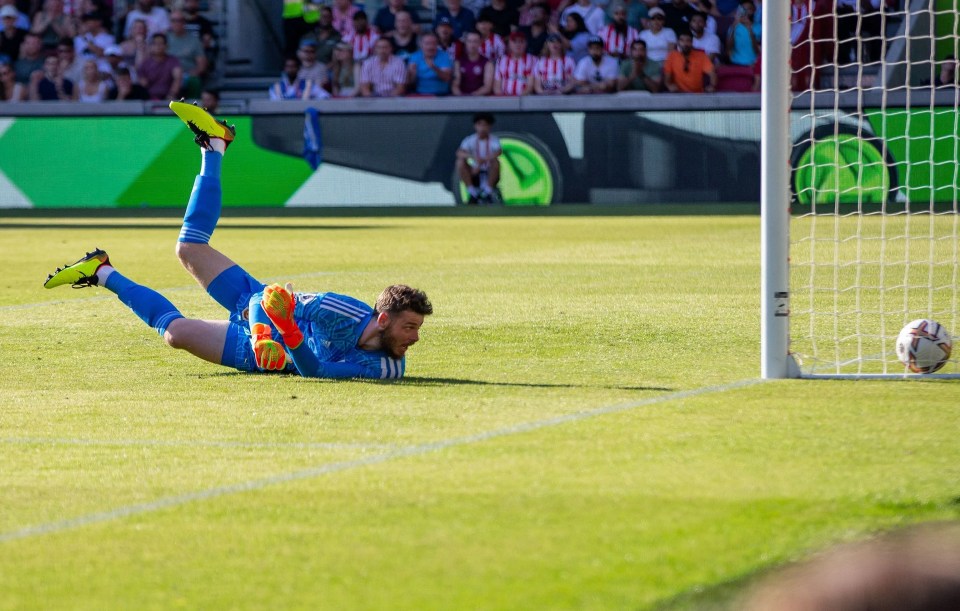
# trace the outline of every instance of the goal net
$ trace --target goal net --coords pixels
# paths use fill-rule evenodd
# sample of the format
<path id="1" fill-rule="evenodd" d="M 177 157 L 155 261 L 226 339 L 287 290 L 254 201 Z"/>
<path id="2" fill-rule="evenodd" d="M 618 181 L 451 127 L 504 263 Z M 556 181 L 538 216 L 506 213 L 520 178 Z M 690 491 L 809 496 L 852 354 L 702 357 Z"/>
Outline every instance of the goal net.
<path id="1" fill-rule="evenodd" d="M 958 51 L 958 0 L 860 0 L 861 10 L 847 9 L 837 0 L 764 2 L 764 59 L 782 60 L 784 51 L 775 49 L 775 42 L 791 38 L 789 84 L 774 74 L 776 66 L 763 65 L 764 88 L 788 88 L 780 128 L 775 119 L 778 92 L 764 91 L 764 376 L 903 376 L 909 372 L 896 358 L 895 341 L 902 327 L 913 319 L 928 318 L 939 322 L 955 335 L 960 335 L 958 282 L 960 278 L 958 198 L 960 191 L 960 109 L 955 68 Z M 937 375 L 960 375 L 958 345 L 950 362 Z M 791 211 L 779 218 L 776 211 L 787 199 Z M 786 30 L 783 38 L 774 38 L 778 29 Z"/>

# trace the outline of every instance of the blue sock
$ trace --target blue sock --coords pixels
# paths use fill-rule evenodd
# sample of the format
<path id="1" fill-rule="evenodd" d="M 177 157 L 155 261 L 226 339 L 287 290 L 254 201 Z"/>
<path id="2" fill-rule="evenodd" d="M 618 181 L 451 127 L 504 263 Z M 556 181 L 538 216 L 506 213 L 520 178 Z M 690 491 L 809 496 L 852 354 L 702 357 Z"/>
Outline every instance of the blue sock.
<path id="1" fill-rule="evenodd" d="M 204 244 L 209 243 L 221 213 L 221 197 L 220 170 L 223 155 L 214 151 L 204 150 L 201 174 L 196 178 L 184 218 L 183 224 L 179 237 L 179 242 L 198 243 Z"/>
<path id="2" fill-rule="evenodd" d="M 137 284 L 123 276 L 118 271 L 113 271 L 108 277 L 104 285 L 105 288 L 117 294 L 118 298 L 148 325 L 156 329 L 161 336 L 172 321 L 184 317 L 171 302 L 155 291 L 147 287 Z"/>

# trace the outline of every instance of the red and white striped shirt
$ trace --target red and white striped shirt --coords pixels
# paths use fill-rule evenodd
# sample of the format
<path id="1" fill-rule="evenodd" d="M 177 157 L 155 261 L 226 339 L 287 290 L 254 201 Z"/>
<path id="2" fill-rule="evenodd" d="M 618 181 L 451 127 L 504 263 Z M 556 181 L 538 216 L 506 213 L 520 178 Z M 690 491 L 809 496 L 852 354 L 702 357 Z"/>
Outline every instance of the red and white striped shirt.
<path id="1" fill-rule="evenodd" d="M 538 60 L 536 68 L 536 73 L 544 90 L 560 90 L 571 81 L 575 67 L 575 64 L 572 58 L 567 56 L 557 59 L 543 57 Z"/>
<path id="2" fill-rule="evenodd" d="M 361 61 L 372 55 L 373 46 L 380 37 L 373 29 L 369 29 L 362 34 L 354 32 L 344 37 L 343 40 L 351 44 L 353 48 L 353 56 L 355 61 Z"/>
<path id="3" fill-rule="evenodd" d="M 480 49 L 480 54 L 486 57 L 493 62 L 497 62 L 506 52 L 506 48 L 502 37 L 492 32 L 490 36 L 482 41 Z"/>
<path id="4" fill-rule="evenodd" d="M 370 83 L 373 96 L 388 96 L 398 86 L 404 84 L 406 77 L 406 65 L 399 57 L 391 55 L 386 65 L 382 64 L 378 56 L 372 56 L 363 62 L 361 70 L 361 83 Z"/>
<path id="5" fill-rule="evenodd" d="M 633 42 L 639 39 L 639 31 L 633 28 L 628 26 L 625 34 L 618 33 L 613 24 L 602 27 L 598 34 L 603 41 L 606 54 L 622 59 L 629 56 L 630 47 Z"/>
<path id="6" fill-rule="evenodd" d="M 517 58 L 505 56 L 498 61 L 495 73 L 495 80 L 501 82 L 501 94 L 506 95 L 517 96 L 523 94 L 534 73 L 537 63 L 537 58 L 529 53 L 521 58 Z"/>

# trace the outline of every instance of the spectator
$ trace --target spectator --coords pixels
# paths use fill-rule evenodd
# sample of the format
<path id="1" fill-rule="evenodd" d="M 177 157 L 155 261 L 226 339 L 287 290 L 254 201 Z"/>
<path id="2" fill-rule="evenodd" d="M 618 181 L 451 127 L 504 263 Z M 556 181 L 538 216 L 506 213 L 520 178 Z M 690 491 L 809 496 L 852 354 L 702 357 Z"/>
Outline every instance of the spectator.
<path id="1" fill-rule="evenodd" d="M 330 85 L 332 94 L 336 97 L 354 97 L 359 95 L 359 73 L 360 65 L 355 62 L 350 43 L 340 42 L 335 49 L 333 60 L 330 65 Z"/>
<path id="2" fill-rule="evenodd" d="M 575 69 L 575 64 L 572 58 L 564 53 L 562 39 L 559 34 L 550 34 L 547 38 L 545 55 L 538 60 L 534 78 L 534 93 L 541 95 L 569 94 L 577 87 L 573 76 Z"/>
<path id="3" fill-rule="evenodd" d="M 603 40 L 605 53 L 618 61 L 626 58 L 633 42 L 639 39 L 639 31 L 629 26 L 627 22 L 627 9 L 620 1 L 616 0 L 611 11 L 613 18 L 612 22 L 600 29 L 599 37 Z"/>
<path id="4" fill-rule="evenodd" d="M 729 29 L 727 35 L 727 47 L 730 63 L 734 65 L 745 66 L 752 66 L 756 61 L 760 48 L 761 26 L 754 19 L 756 9 L 753 0 L 741 0 L 740 7 L 737 12 L 737 20 Z"/>
<path id="5" fill-rule="evenodd" d="M 534 73 L 537 65 L 537 59 L 533 56 L 526 52 L 526 39 L 521 32 L 515 32 L 509 36 L 508 49 L 508 54 L 499 59 L 494 76 L 494 91 L 495 95 L 518 96 L 533 94 Z"/>
<path id="6" fill-rule="evenodd" d="M 311 81 L 321 87 L 327 87 L 328 65 L 319 62 L 316 58 L 316 42 L 308 41 L 301 44 L 296 56 L 300 62 L 300 67 L 298 73 L 298 78 Z"/>
<path id="7" fill-rule="evenodd" d="M 126 37 L 130 36 L 131 29 L 134 21 L 141 19 L 145 21 L 147 26 L 147 37 L 152 39 L 152 35 L 159 33 L 165 33 L 169 30 L 170 24 L 168 13 L 165 9 L 159 6 L 154 6 L 154 0 L 137 0 L 136 8 L 128 12 L 125 18 L 125 26 L 122 34 Z"/>
<path id="8" fill-rule="evenodd" d="M 170 30 L 167 34 L 168 40 L 168 52 L 179 60 L 183 75 L 183 81 L 181 87 L 181 96 L 189 98 L 198 98 L 207 77 L 209 65 L 206 54 L 198 37 L 185 29 L 185 17 L 181 11 L 173 11 L 170 16 L 171 25 Z"/>
<path id="9" fill-rule="evenodd" d="M 574 74 L 578 93 L 589 94 L 599 94 L 612 93 L 616 91 L 619 72 L 617 61 L 604 53 L 604 44 L 602 39 L 598 37 L 591 37 L 588 46 L 588 56 L 580 60 L 575 67 Z"/>
<path id="10" fill-rule="evenodd" d="M 332 61 L 334 50 L 337 44 L 343 40 L 343 35 L 333 27 L 333 17 L 332 8 L 325 6 L 321 6 L 317 22 L 313 31 L 304 36 L 301 42 L 316 42 L 316 57 L 317 61 L 323 64 L 328 64 Z M 353 19 L 351 19 L 351 24 L 350 31 L 353 32 Z"/>
<path id="11" fill-rule="evenodd" d="M 548 27 L 550 10 L 548 5 L 543 2 L 538 2 L 530 6 L 529 12 L 530 20 L 529 25 L 520 26 L 519 31 L 524 34 L 527 41 L 527 48 L 528 52 L 537 57 L 542 56 L 550 32 Z"/>
<path id="12" fill-rule="evenodd" d="M 0 63 L 0 102 L 17 102 L 24 101 L 27 96 L 27 91 L 23 84 L 16 81 L 16 74 L 10 63 Z"/>
<path id="13" fill-rule="evenodd" d="M 718 26 L 716 17 L 720 16 L 711 0 L 687 0 L 696 11 L 703 14 L 705 22 L 704 31 L 708 34 L 717 35 L 717 30 Z"/>
<path id="14" fill-rule="evenodd" d="M 2 7 L 9 6 L 16 12 L 12 14 L 14 21 L 14 27 L 20 30 L 29 31 L 31 27 L 31 21 L 27 14 L 23 13 L 18 9 L 16 0 L 0 0 L 0 11 Z"/>
<path id="15" fill-rule="evenodd" d="M 150 40 L 150 53 L 137 67 L 139 81 L 147 90 L 152 100 L 164 100 L 177 99 L 183 78 L 183 72 L 177 59 L 167 53 L 167 36 L 161 33 L 153 35 Z"/>
<path id="16" fill-rule="evenodd" d="M 653 93 L 660 91 L 662 84 L 662 67 L 658 62 L 648 59 L 647 54 L 646 43 L 642 40 L 638 40 L 631 43 L 630 58 L 621 62 L 619 72 L 618 91 L 647 91 Z"/>
<path id="17" fill-rule="evenodd" d="M 126 67 L 119 67 L 113 74 L 113 86 L 108 93 L 107 98 L 109 100 L 123 101 L 138 100 L 149 100 L 149 93 L 146 88 L 133 80 L 130 70 Z"/>
<path id="18" fill-rule="evenodd" d="M 493 31 L 493 23 L 488 17 L 478 18 L 477 25 L 477 30 L 481 39 L 480 53 L 495 64 L 506 52 L 506 46 L 502 37 L 497 34 Z"/>
<path id="19" fill-rule="evenodd" d="M 44 50 L 53 51 L 64 37 L 72 39 L 76 36 L 76 29 L 70 16 L 65 13 L 63 0 L 44 0 L 43 9 L 34 15 L 30 31 L 40 36 Z"/>
<path id="20" fill-rule="evenodd" d="M 404 11 L 398 11 L 394 17 L 394 29 L 392 33 L 386 36 L 380 37 L 388 39 L 392 43 L 394 53 L 401 59 L 406 62 L 411 55 L 419 50 L 417 35 L 414 29 L 413 20 L 409 12 Z"/>
<path id="21" fill-rule="evenodd" d="M 209 19 L 200 14 L 200 0 L 182 0 L 182 13 L 185 19 L 185 27 L 187 31 L 193 33 L 199 39 L 210 64 L 212 65 L 216 58 L 216 54 L 218 43 L 213 24 Z"/>
<path id="22" fill-rule="evenodd" d="M 36 33 L 28 32 L 24 37 L 18 58 L 13 65 L 17 81 L 26 84 L 30 81 L 31 75 L 35 72 L 43 69 L 45 56 L 41 39 Z"/>
<path id="23" fill-rule="evenodd" d="M 478 19 L 490 21 L 493 25 L 493 32 L 502 37 L 506 37 L 510 35 L 512 31 L 518 27 L 519 23 L 519 13 L 517 8 L 508 4 L 506 0 L 491 0 L 490 4 L 481 10 Z"/>
<path id="24" fill-rule="evenodd" d="M 564 27 L 561 31 L 564 41 L 564 47 L 575 63 L 587 56 L 587 48 L 589 40 L 592 37 L 587 29 L 582 16 L 578 13 L 570 13 L 565 16 L 564 21 Z"/>
<path id="25" fill-rule="evenodd" d="M 83 75 L 83 61 L 77 59 L 73 39 L 64 39 L 58 45 L 56 51 L 60 64 L 60 73 L 75 84 L 78 84 Z"/>
<path id="26" fill-rule="evenodd" d="M 49 56 L 44 60 L 43 69 L 33 73 L 30 78 L 29 97 L 30 101 L 71 101 L 76 99 L 76 94 L 73 82 L 62 75 L 60 63 L 56 56 Z"/>
<path id="27" fill-rule="evenodd" d="M 478 32 L 468 32 L 464 38 L 464 51 L 455 63 L 452 87 L 452 94 L 459 96 L 483 96 L 490 95 L 493 90 L 493 70 L 494 63 L 481 54 L 481 38 Z"/>
<path id="28" fill-rule="evenodd" d="M 421 49 L 411 56 L 408 63 L 408 73 L 407 80 L 409 91 L 421 95 L 434 95 L 441 96 L 450 94 L 453 68 L 453 60 L 444 53 L 440 53 L 436 35 L 432 33 L 427 33 L 420 36 Z"/>
<path id="29" fill-rule="evenodd" d="M 672 29 L 675 32 L 685 31 L 689 30 L 689 20 L 697 10 L 689 4 L 687 0 L 662 0 L 659 5 L 659 8 L 664 11 L 665 19 L 664 27 Z"/>
<path id="30" fill-rule="evenodd" d="M 301 65 L 297 58 L 292 57 L 285 60 L 283 70 L 279 81 L 269 87 L 269 98 L 274 101 L 285 100 L 306 100 L 327 98 L 330 94 L 321 88 L 320 84 L 313 80 L 301 77 L 299 73 Z"/>
<path id="31" fill-rule="evenodd" d="M 435 28 L 435 33 L 437 36 L 439 49 L 445 53 L 453 60 L 459 59 L 463 51 L 463 46 L 461 41 L 454 38 L 454 31 L 452 23 L 449 18 L 440 18 Z"/>
<path id="32" fill-rule="evenodd" d="M 89 103 L 99 103 L 107 100 L 110 87 L 108 82 L 103 77 L 96 61 L 92 59 L 84 60 L 83 67 L 83 75 L 77 86 L 77 98 L 80 102 Z"/>
<path id="33" fill-rule="evenodd" d="M 659 62 L 664 62 L 669 51 L 675 47 L 677 40 L 674 30 L 664 27 L 665 16 L 663 10 L 658 7 L 649 10 L 649 28 L 640 32 L 640 39 L 646 43 L 647 55 L 651 60 Z"/>
<path id="34" fill-rule="evenodd" d="M 131 24 L 130 35 L 119 44 L 124 60 L 128 65 L 133 66 L 139 65 L 149 54 L 149 46 L 148 27 L 145 20 L 141 19 L 137 19 Z"/>
<path id="35" fill-rule="evenodd" d="M 124 59 L 121 47 L 118 45 L 114 45 L 105 49 L 104 58 L 107 63 L 108 68 L 104 72 L 109 76 L 115 75 L 118 69 L 123 68 L 127 69 L 131 77 L 136 82 L 136 75 L 135 71 Z"/>
<path id="36" fill-rule="evenodd" d="M 115 39 L 113 35 L 107 32 L 98 12 L 90 12 L 83 15 L 80 25 L 80 32 L 74 40 L 75 54 L 82 60 L 92 59 L 97 61 L 99 69 L 104 72 L 110 71 L 104 55 L 105 50 L 115 44 Z"/>
<path id="37" fill-rule="evenodd" d="M 19 14 L 15 7 L 11 5 L 4 5 L 0 10 L 0 21 L 2 21 L 2 30 L 0 30 L 0 61 L 4 61 L 11 64 L 19 58 L 20 48 L 28 32 L 15 26 Z"/>
<path id="38" fill-rule="evenodd" d="M 474 117 L 474 133 L 464 139 L 456 152 L 456 169 L 462 183 L 466 186 L 469 196 L 468 204 L 473 205 L 483 202 L 492 203 L 494 198 L 501 199 L 497 188 L 500 173 L 499 158 L 502 148 L 498 138 L 490 133 L 495 120 L 490 113 L 477 113 Z"/>
<path id="39" fill-rule="evenodd" d="M 201 91 L 200 100 L 200 105 L 211 113 L 217 113 L 219 108 L 220 98 L 220 94 L 218 90 L 210 88 L 205 88 Z"/>
<path id="40" fill-rule="evenodd" d="M 706 25 L 706 15 L 701 12 L 696 12 L 690 19 L 690 29 L 693 39 L 693 48 L 703 51 L 714 63 L 718 63 L 722 51 L 719 37 L 715 34 L 708 33 L 705 29 Z"/>
<path id="41" fill-rule="evenodd" d="M 306 0 L 283 0 L 282 7 L 282 16 L 284 36 L 284 46 L 283 51 L 285 56 L 293 56 L 301 43 L 302 39 L 310 29 L 305 19 L 305 4 Z"/>
<path id="42" fill-rule="evenodd" d="M 455 39 L 461 40 L 467 32 L 474 30 L 476 25 L 476 14 L 471 10 L 462 6 L 462 0 L 444 0 L 445 5 L 437 8 L 434 24 L 434 30 L 443 18 L 449 19 L 453 27 L 453 35 Z"/>
<path id="43" fill-rule="evenodd" d="M 621 0 L 612 2 L 607 5 L 607 17 L 609 22 L 613 20 L 612 11 L 621 6 L 625 8 L 627 16 L 626 20 L 628 25 L 638 31 L 644 28 L 648 15 L 648 7 L 644 0 Z"/>
<path id="44" fill-rule="evenodd" d="M 333 0 L 331 11 L 332 23 L 333 28 L 339 32 L 341 36 L 346 36 L 353 33 L 353 17 L 360 9 L 350 0 Z"/>
<path id="45" fill-rule="evenodd" d="M 565 21 L 568 15 L 575 13 L 581 16 L 587 29 L 591 35 L 597 35 L 605 23 L 604 11 L 590 0 L 578 0 L 562 12 L 561 17 L 561 21 Z"/>
<path id="46" fill-rule="evenodd" d="M 379 9 L 375 16 L 373 25 L 381 37 L 385 37 L 391 35 L 395 28 L 395 23 L 396 15 L 400 12 L 407 12 L 411 17 L 414 22 L 418 21 L 415 7 L 411 7 L 405 6 L 405 0 L 387 0 L 387 5 Z"/>
<path id="47" fill-rule="evenodd" d="M 692 43 L 692 35 L 688 32 L 681 32 L 678 38 L 677 49 L 670 52 L 664 66 L 664 82 L 668 91 L 673 92 L 694 93 L 714 92 L 716 87 L 716 75 L 712 61 L 704 52 L 693 48 Z"/>
<path id="48" fill-rule="evenodd" d="M 361 62 L 369 56 L 372 50 L 374 44 L 379 37 L 376 31 L 370 28 L 368 22 L 366 13 L 361 10 L 354 14 L 354 33 L 344 38 L 344 40 L 352 45 L 353 53 L 353 57 L 356 62 Z"/>
<path id="49" fill-rule="evenodd" d="M 360 95 L 366 97 L 394 97 L 401 96 L 405 93 L 406 73 L 407 69 L 403 61 L 393 53 L 393 46 L 385 39 L 379 39 L 374 46 L 374 56 L 365 60 L 361 68 Z"/>

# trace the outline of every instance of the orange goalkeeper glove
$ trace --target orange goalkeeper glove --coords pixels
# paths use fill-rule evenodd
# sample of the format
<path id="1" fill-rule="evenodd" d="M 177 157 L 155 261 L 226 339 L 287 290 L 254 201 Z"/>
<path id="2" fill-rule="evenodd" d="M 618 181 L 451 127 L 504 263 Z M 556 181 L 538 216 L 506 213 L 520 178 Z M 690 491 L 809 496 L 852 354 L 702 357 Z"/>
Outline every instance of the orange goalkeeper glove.
<path id="1" fill-rule="evenodd" d="M 281 370 L 285 368 L 286 362 L 286 353 L 282 345 L 271 338 L 272 334 L 270 326 L 262 323 L 254 323 L 251 328 L 252 334 L 252 339 L 256 361 L 258 368 L 265 370 Z"/>
<path id="2" fill-rule="evenodd" d="M 275 284 L 268 286 L 264 289 L 261 304 L 262 308 L 281 335 L 285 345 L 293 349 L 299 347 L 303 341 L 303 335 L 294 319 L 294 311 L 296 303 L 292 285 L 288 283 L 285 287 Z"/>

